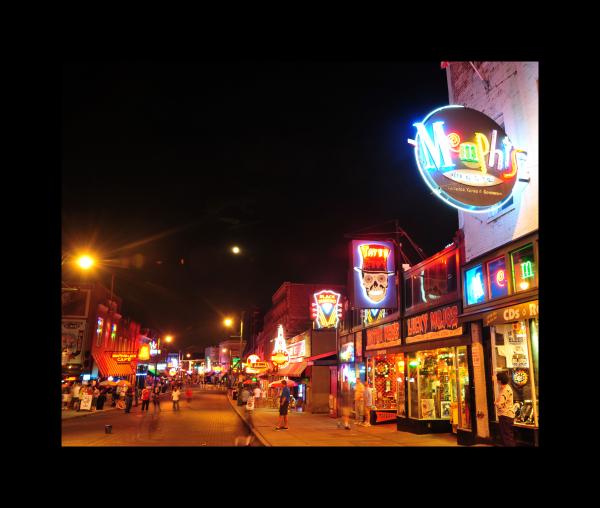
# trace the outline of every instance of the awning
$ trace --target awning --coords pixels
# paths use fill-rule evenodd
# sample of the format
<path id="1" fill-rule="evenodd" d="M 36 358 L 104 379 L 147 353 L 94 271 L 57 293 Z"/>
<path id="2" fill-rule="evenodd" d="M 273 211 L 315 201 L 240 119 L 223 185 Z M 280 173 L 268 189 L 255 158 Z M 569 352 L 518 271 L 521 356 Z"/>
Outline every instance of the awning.
<path id="1" fill-rule="evenodd" d="M 127 376 L 136 373 L 136 367 L 131 365 L 131 363 L 125 364 L 119 364 L 107 353 L 93 353 L 92 355 L 99 368 L 102 377 L 115 376 Z"/>
<path id="2" fill-rule="evenodd" d="M 308 362 L 294 362 L 296 363 L 291 363 L 287 366 L 283 368 L 278 370 L 277 375 L 283 376 L 294 377 L 299 377 L 308 365 Z"/>

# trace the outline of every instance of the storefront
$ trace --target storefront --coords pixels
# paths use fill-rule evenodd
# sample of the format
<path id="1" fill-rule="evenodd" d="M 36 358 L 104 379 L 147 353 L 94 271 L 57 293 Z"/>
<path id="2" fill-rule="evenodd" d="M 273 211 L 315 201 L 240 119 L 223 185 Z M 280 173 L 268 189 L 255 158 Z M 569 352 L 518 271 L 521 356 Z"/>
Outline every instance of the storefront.
<path id="1" fill-rule="evenodd" d="M 365 359 L 365 379 L 368 387 L 372 389 L 373 397 L 373 405 L 369 411 L 369 420 L 370 424 L 395 423 L 399 407 L 404 407 L 405 388 L 404 383 L 404 356 L 401 349 L 400 321 L 393 321 L 381 325 L 365 329 L 366 345 L 364 353 Z"/>
<path id="2" fill-rule="evenodd" d="M 497 373 L 504 372 L 508 374 L 515 404 L 514 432 L 517 444 L 524 446 L 537 446 L 539 437 L 539 319 L 538 289 L 538 235 L 534 234 L 512 243 L 473 261 L 463 267 L 462 272 L 464 288 L 464 312 L 460 319 L 462 323 L 470 323 L 473 340 L 482 342 L 486 387 L 486 396 L 479 401 L 477 410 L 487 417 L 490 439 L 495 442 L 499 441 L 498 421 L 494 401 L 498 393 Z"/>

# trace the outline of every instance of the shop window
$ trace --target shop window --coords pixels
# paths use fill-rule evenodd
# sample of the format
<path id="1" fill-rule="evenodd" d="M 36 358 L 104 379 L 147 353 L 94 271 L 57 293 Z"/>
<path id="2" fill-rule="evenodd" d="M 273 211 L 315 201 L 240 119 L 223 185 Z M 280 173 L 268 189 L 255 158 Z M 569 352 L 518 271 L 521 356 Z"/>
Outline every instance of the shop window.
<path id="1" fill-rule="evenodd" d="M 457 424 L 460 429 L 470 430 L 472 427 L 470 405 L 468 359 L 467 346 L 462 346 L 457 348 L 458 386 L 458 392 L 459 398 L 458 403 L 454 403 L 452 409 L 452 420 L 453 424 Z"/>
<path id="2" fill-rule="evenodd" d="M 524 291 L 536 286 L 536 266 L 534 258 L 534 253 L 533 244 L 530 244 L 510 254 L 511 258 L 513 284 L 514 290 L 516 293 Z"/>
<path id="3" fill-rule="evenodd" d="M 409 417 L 417 419 L 434 419 L 451 420 L 453 409 L 458 402 L 456 376 L 456 361 L 455 348 L 441 348 L 433 350 L 417 352 L 408 354 L 408 393 Z"/>
<path id="4" fill-rule="evenodd" d="M 484 278 L 482 265 L 478 265 L 471 268 L 465 272 L 466 295 L 467 305 L 472 305 L 484 302 L 485 301 Z"/>
<path id="5" fill-rule="evenodd" d="M 404 353 L 383 355 L 368 358 L 367 363 L 367 377 L 374 392 L 373 397 L 373 404 L 377 410 L 390 409 L 397 410 L 398 416 L 405 416 L 405 404 Z"/>
<path id="6" fill-rule="evenodd" d="M 500 298 L 508 295 L 508 280 L 505 257 L 503 256 L 487 263 L 488 285 L 490 299 Z"/>
<path id="7" fill-rule="evenodd" d="M 499 389 L 496 374 L 500 372 L 507 372 L 509 379 L 509 384 L 512 388 L 515 413 L 515 424 L 527 426 L 538 426 L 538 406 L 536 390 L 537 386 L 538 354 L 538 343 L 537 320 L 530 320 L 530 322 L 522 321 L 506 324 L 502 324 L 491 327 L 491 333 L 493 356 L 493 367 L 492 380 L 494 387 L 494 396 L 497 397 Z M 535 347 L 532 346 L 535 339 Z M 494 417 L 497 421 L 497 413 Z"/>

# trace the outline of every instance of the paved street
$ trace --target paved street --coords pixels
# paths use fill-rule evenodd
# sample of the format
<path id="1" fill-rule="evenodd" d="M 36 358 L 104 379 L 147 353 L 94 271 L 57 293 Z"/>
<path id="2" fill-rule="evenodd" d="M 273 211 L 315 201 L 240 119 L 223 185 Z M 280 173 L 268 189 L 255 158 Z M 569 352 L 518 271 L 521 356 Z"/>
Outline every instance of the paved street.
<path id="1" fill-rule="evenodd" d="M 65 418 L 62 422 L 62 446 L 228 446 L 245 445 L 249 431 L 228 401 L 224 392 L 195 389 L 192 401 L 189 405 L 184 399 L 180 401 L 180 411 L 173 411 L 169 393 L 162 396 L 161 411 L 155 413 L 151 402 L 149 411 L 142 413 L 141 404 L 131 409 L 131 413 L 126 414 L 121 410 L 111 410 L 80 417 Z M 105 434 L 106 424 L 112 425 L 112 434 Z M 250 446 L 262 446 L 258 440 L 253 439 Z"/>

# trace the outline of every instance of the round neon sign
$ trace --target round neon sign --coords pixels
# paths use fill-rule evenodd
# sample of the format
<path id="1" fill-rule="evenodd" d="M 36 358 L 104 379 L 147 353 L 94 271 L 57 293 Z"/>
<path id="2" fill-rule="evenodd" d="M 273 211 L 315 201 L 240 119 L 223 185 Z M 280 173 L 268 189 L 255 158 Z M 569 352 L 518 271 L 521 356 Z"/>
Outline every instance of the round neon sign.
<path id="1" fill-rule="evenodd" d="M 440 108 L 427 115 L 422 122 L 414 123 L 417 133 L 414 140 L 408 140 L 415 148 L 415 157 L 421 175 L 434 194 L 451 206 L 464 211 L 476 213 L 488 212 L 500 207 L 510 199 L 516 182 L 519 166 L 523 164 L 526 152 L 514 146 L 501 126 L 481 112 L 461 106 L 452 105 Z"/>

